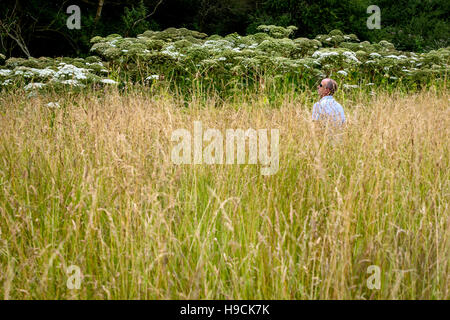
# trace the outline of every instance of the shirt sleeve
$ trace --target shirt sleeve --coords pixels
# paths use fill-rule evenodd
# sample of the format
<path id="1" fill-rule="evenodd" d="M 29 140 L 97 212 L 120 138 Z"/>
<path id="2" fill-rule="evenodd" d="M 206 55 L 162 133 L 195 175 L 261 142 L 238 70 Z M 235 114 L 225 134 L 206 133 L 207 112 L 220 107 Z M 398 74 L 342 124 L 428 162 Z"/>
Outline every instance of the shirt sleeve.
<path id="1" fill-rule="evenodd" d="M 312 116 L 312 120 L 319 120 L 319 108 L 318 103 L 315 103 L 313 107 Z"/>
<path id="2" fill-rule="evenodd" d="M 344 122 L 345 123 L 346 120 L 345 115 L 343 108 L 341 104 L 337 103 L 338 107 L 338 113 L 339 119 L 343 125 Z"/>

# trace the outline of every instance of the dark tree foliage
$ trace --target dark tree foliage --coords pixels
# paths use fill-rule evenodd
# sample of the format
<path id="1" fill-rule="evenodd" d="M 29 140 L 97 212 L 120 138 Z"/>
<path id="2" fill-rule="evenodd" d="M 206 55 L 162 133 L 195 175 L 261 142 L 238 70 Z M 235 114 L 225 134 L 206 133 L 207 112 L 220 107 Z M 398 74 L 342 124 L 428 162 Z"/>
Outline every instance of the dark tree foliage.
<path id="1" fill-rule="evenodd" d="M 450 26 L 448 18 L 450 14 L 450 0 L 379 0 L 375 1 L 367 0 L 260 0 L 257 11 L 251 14 L 251 19 L 249 24 L 248 31 L 253 32 L 258 24 L 294 25 L 298 27 L 297 36 L 313 37 L 318 34 L 326 33 L 333 29 L 339 29 L 347 33 L 355 33 L 360 39 L 375 42 L 385 39 L 391 41 L 399 50 L 424 51 L 436 48 L 449 46 L 450 32 Z M 367 18 L 371 15 L 367 11 L 368 6 L 373 4 L 379 6 L 381 10 L 381 29 L 369 30 L 366 25 Z"/>
<path id="2" fill-rule="evenodd" d="M 259 24 L 274 24 L 283 26 L 294 25 L 299 28 L 294 36 L 312 38 L 319 34 L 323 34 L 335 29 L 339 29 L 346 33 L 354 33 L 362 40 L 377 42 L 384 39 L 394 43 L 401 50 L 425 51 L 436 48 L 448 46 L 450 37 L 450 25 L 448 19 L 450 11 L 450 0 L 379 0 L 375 3 L 370 0 L 126 0 L 67 0 L 59 1 L 37 0 L 2 0 L 0 8 L 0 52 L 10 56 L 61 56 L 84 56 L 89 54 L 90 38 L 95 35 L 105 35 L 115 33 L 127 36 L 134 36 L 148 29 L 161 30 L 170 27 L 183 27 L 207 33 L 224 35 L 235 32 L 242 34 L 255 32 Z M 365 11 L 370 4 L 377 4 L 381 9 L 381 30 L 369 30 L 365 24 L 369 14 Z M 65 24 L 69 15 L 65 12 L 69 5 L 78 5 L 81 10 L 81 30 L 69 30 Z"/>
<path id="3" fill-rule="evenodd" d="M 381 9 L 382 25 L 381 29 L 367 35 L 370 40 L 378 40 L 385 39 L 395 44 L 398 49 L 403 50 L 426 51 L 441 47 L 445 47 L 450 45 L 450 25 L 449 21 L 450 11 L 450 1 L 446 0 L 398 0 L 394 1 L 388 0 L 379 0 L 377 2 Z"/>

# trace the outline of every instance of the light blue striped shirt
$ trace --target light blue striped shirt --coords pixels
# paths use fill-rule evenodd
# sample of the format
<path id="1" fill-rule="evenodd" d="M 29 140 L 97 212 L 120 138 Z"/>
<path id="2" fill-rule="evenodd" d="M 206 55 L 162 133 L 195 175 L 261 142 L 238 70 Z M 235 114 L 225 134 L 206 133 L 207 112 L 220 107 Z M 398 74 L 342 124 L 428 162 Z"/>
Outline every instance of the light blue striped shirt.
<path id="1" fill-rule="evenodd" d="M 314 104 L 312 114 L 312 120 L 324 120 L 328 119 L 333 120 L 337 124 L 344 124 L 346 120 L 344 113 L 343 107 L 335 100 L 334 100 L 333 96 L 325 96 L 318 102 Z"/>

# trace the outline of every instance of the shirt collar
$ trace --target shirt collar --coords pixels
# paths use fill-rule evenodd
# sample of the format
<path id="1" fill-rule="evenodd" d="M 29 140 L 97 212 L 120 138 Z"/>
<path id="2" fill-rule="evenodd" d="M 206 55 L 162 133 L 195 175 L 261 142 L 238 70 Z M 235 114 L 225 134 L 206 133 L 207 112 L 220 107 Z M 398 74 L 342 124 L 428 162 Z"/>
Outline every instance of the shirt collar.
<path id="1" fill-rule="evenodd" d="M 333 99 L 333 96 L 329 95 L 327 96 L 323 96 L 325 97 L 321 98 L 321 102 L 323 100 L 325 100 Z"/>

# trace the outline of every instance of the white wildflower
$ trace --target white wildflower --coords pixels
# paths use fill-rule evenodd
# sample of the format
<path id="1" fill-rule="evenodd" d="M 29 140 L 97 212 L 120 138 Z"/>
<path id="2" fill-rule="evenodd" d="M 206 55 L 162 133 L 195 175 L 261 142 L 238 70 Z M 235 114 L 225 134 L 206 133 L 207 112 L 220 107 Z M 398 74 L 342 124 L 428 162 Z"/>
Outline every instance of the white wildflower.
<path id="1" fill-rule="evenodd" d="M 165 49 L 160 52 L 167 55 L 168 55 L 173 58 L 176 58 L 186 56 L 183 54 L 179 53 L 179 52 L 174 50 L 175 48 L 175 46 L 174 45 L 170 45 L 165 48 Z"/>
<path id="2" fill-rule="evenodd" d="M 147 79 L 144 80 L 159 80 L 159 75 L 155 74 L 153 75 L 151 75 L 145 78 Z"/>
<path id="3" fill-rule="evenodd" d="M 385 56 L 385 58 L 388 58 L 400 60 L 401 58 L 395 55 L 387 55 L 389 56 Z"/>
<path id="4" fill-rule="evenodd" d="M 27 91 L 33 89 L 39 89 L 44 87 L 46 85 L 43 83 L 35 82 L 37 83 L 30 83 L 28 84 L 23 88 Z"/>
<path id="5" fill-rule="evenodd" d="M 46 104 L 47 107 L 52 108 L 60 108 L 60 106 L 58 102 L 48 102 L 50 103 Z"/>
<path id="6" fill-rule="evenodd" d="M 102 78 L 101 83 L 108 84 L 117 84 L 119 83 L 111 79 L 103 79 Z"/>
<path id="7" fill-rule="evenodd" d="M 356 57 L 355 53 L 351 51 L 347 51 L 343 52 L 343 55 L 347 57 L 349 59 L 354 61 L 358 63 L 360 63 L 360 62 Z"/>
<path id="8" fill-rule="evenodd" d="M 315 51 L 312 56 L 314 58 L 318 58 L 320 60 L 327 57 L 334 56 L 339 56 L 339 54 L 340 53 L 332 51 L 330 52 L 323 51 L 325 52 L 319 51 Z"/>
<path id="9" fill-rule="evenodd" d="M 38 75 L 39 76 L 45 78 L 51 76 L 53 76 L 56 72 L 53 70 L 47 67 L 48 68 L 42 69 L 31 68 L 31 71 Z"/>
<path id="10" fill-rule="evenodd" d="M 58 71 L 54 74 L 53 79 L 53 80 L 62 78 L 67 76 L 70 77 L 74 78 L 78 80 L 83 80 L 87 78 L 85 74 L 89 71 L 88 70 L 83 68 L 79 68 L 70 64 L 66 64 L 63 63 L 58 67 Z"/>
<path id="11" fill-rule="evenodd" d="M 61 81 L 62 84 L 66 84 L 76 87 L 84 87 L 86 86 L 82 84 L 77 81 L 78 80 L 68 79 L 70 80 L 65 80 Z"/>
<path id="12" fill-rule="evenodd" d="M 115 39 L 109 42 L 109 44 L 110 46 L 115 47 L 116 47 L 115 43 L 117 42 L 117 39 Z"/>
<path id="13" fill-rule="evenodd" d="M 14 75 L 20 75 L 24 77 L 25 78 L 30 78 L 34 76 L 34 73 L 30 71 L 25 69 L 25 71 L 19 69 L 14 72 Z"/>
<path id="14" fill-rule="evenodd" d="M 97 62 L 91 63 L 87 62 L 86 65 L 90 66 L 93 65 L 97 65 L 103 67 L 103 64 L 101 62 Z"/>
<path id="15" fill-rule="evenodd" d="M 9 76 L 7 75 L 11 74 L 12 70 L 6 69 L 0 69 L 0 76 Z"/>

